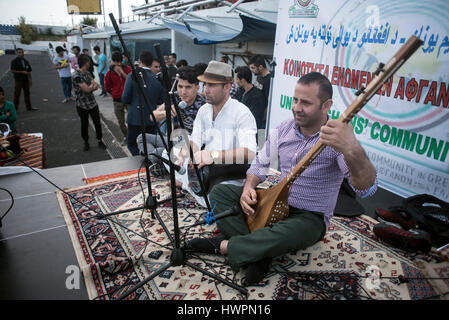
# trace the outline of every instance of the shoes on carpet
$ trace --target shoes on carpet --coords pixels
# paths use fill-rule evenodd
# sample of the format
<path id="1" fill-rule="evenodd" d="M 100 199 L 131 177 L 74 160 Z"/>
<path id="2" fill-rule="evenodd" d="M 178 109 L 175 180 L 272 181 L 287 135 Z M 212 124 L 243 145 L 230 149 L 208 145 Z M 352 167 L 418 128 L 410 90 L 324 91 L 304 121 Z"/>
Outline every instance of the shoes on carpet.
<path id="1" fill-rule="evenodd" d="M 83 151 L 88 151 L 90 148 L 90 146 L 88 142 L 85 142 L 84 145 Z"/>
<path id="2" fill-rule="evenodd" d="M 245 286 L 250 286 L 258 284 L 265 277 L 269 270 L 270 265 L 272 260 L 271 258 L 265 258 L 261 260 L 253 263 L 250 263 L 245 271 L 245 277 L 241 283 Z"/>
<path id="3" fill-rule="evenodd" d="M 374 234 L 382 241 L 397 248 L 410 252 L 415 252 L 419 251 L 424 252 L 428 252 L 431 248 L 431 242 L 430 235 L 423 230 L 418 229 L 414 229 L 404 230 L 392 224 L 386 223 L 380 223 L 375 225 L 373 229 Z"/>
<path id="4" fill-rule="evenodd" d="M 198 238 L 187 241 L 186 245 L 184 246 L 184 250 L 187 252 L 201 253 L 214 254 L 220 254 L 220 244 L 223 240 L 227 239 L 221 234 L 214 237 L 208 238 Z"/>
<path id="5" fill-rule="evenodd" d="M 411 216 L 409 215 L 405 209 L 398 207 L 392 207 L 387 210 L 376 207 L 375 212 L 378 217 L 380 222 L 391 222 L 397 224 L 406 231 L 415 227 L 415 222 Z"/>
<path id="6" fill-rule="evenodd" d="M 102 140 L 99 140 L 98 142 L 98 146 L 103 149 L 107 149 L 107 147 Z"/>

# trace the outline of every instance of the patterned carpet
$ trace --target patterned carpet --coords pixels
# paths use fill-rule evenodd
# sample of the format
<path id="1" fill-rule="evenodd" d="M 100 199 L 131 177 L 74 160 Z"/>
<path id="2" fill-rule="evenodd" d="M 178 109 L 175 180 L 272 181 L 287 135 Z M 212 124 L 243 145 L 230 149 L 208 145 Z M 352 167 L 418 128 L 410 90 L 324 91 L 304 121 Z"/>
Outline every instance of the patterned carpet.
<path id="1" fill-rule="evenodd" d="M 24 151 L 20 158 L 23 161 L 21 161 L 16 158 L 13 159 L 4 163 L 5 166 L 23 166 L 25 162 L 29 166 L 36 168 L 41 169 L 46 167 L 46 158 L 44 150 L 43 139 L 40 137 L 35 136 L 26 134 L 20 134 L 20 146 Z"/>
<path id="2" fill-rule="evenodd" d="M 449 287 L 449 280 L 429 280 L 424 277 L 449 277 L 448 263 L 438 263 L 437 256 L 411 254 L 385 246 L 377 241 L 371 229 L 378 222 L 366 216 L 354 218 L 334 217 L 323 240 L 308 249 L 288 254 L 274 259 L 267 277 L 259 284 L 248 288 L 248 297 L 233 289 L 187 266 L 169 267 L 126 298 L 128 299 L 149 300 L 239 300 L 243 299 L 260 300 L 280 300 L 289 299 L 310 300 L 333 299 L 358 299 L 401 300 L 433 298 L 446 292 Z M 146 211 L 138 210 L 111 216 L 106 219 L 99 217 L 97 213 L 106 213 L 142 206 L 142 192 L 146 193 L 145 174 L 140 173 L 140 177 L 136 174 L 105 180 L 101 178 L 92 180 L 96 182 L 80 187 L 66 190 L 70 197 L 60 191 L 58 198 L 85 281 L 90 299 L 116 299 L 129 289 L 156 272 L 170 261 L 171 244 L 161 224 Z M 178 203 L 178 212 L 181 242 L 199 236 L 209 237 L 215 230 L 214 225 L 185 228 L 196 222 L 205 212 L 188 193 L 181 191 Z M 239 285 L 244 274 L 241 270 L 236 274 L 226 265 L 223 257 L 212 255 L 200 255 L 188 258 L 189 262 Z M 158 207 L 157 212 L 173 236 L 173 219 L 171 202 L 165 202 Z M 153 195 L 159 196 L 161 201 L 170 196 L 170 189 L 164 180 L 152 179 Z M 397 276 L 403 276 L 408 282 L 401 283 Z"/>

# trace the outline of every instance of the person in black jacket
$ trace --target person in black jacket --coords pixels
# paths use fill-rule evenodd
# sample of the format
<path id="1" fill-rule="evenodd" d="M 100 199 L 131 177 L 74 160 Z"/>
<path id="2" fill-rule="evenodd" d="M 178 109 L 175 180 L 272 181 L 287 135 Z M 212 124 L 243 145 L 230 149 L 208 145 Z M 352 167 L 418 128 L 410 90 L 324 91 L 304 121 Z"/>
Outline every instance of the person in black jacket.
<path id="1" fill-rule="evenodd" d="M 255 87 L 252 83 L 252 75 L 251 70 L 247 67 L 237 67 L 235 71 L 236 75 L 235 81 L 239 87 L 239 91 L 243 93 L 242 94 L 240 101 L 248 107 L 256 120 L 257 129 L 265 129 L 265 122 L 264 122 L 267 105 L 267 100 L 261 90 Z"/>
<path id="2" fill-rule="evenodd" d="M 123 103 L 128 104 L 128 111 L 126 120 L 128 129 L 127 132 L 127 145 L 128 149 L 133 156 L 140 154 L 137 142 L 137 137 L 142 133 L 140 108 L 142 107 L 144 115 L 144 129 L 146 133 L 155 134 L 157 133 L 156 124 L 152 121 L 153 119 L 150 115 L 149 107 L 153 111 L 157 109 L 164 101 L 164 89 L 160 81 L 157 79 L 155 74 L 151 71 L 150 67 L 153 61 L 153 55 L 147 51 L 141 51 L 139 58 L 139 68 L 136 69 L 138 76 L 142 75 L 146 86 L 143 89 L 146 94 L 147 100 L 140 96 L 140 92 L 132 74 L 129 74 L 125 82 L 124 88 L 121 99 Z M 147 101 L 150 105 L 146 105 Z"/>
<path id="3" fill-rule="evenodd" d="M 34 111 L 39 109 L 31 106 L 30 92 L 30 88 L 32 85 L 32 68 L 30 64 L 24 57 L 24 51 L 21 47 L 16 49 L 17 56 L 11 63 L 10 69 L 14 76 L 14 104 L 17 111 L 19 106 L 20 96 L 23 88 L 25 101 L 26 109 Z"/>

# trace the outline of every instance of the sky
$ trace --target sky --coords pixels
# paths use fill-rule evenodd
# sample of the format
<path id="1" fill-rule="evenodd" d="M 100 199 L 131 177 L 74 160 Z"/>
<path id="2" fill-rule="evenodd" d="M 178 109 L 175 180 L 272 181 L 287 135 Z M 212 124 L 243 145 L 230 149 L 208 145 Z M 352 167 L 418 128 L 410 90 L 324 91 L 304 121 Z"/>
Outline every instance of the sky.
<path id="1" fill-rule="evenodd" d="M 18 24 L 18 18 L 24 15 L 26 23 L 35 24 L 42 24 L 66 26 L 72 26 L 72 16 L 68 14 L 67 5 L 67 0 L 0 0 L 0 24 Z M 118 19 L 118 0 L 104 0 L 105 16 L 107 22 L 110 22 L 109 13 L 113 13 L 117 21 Z M 145 0 L 121 0 L 122 4 L 122 15 L 123 17 L 132 15 L 131 5 L 138 6 L 145 4 Z M 83 19 L 84 15 L 74 15 L 73 20 L 75 25 Z M 90 15 L 90 17 L 98 17 L 98 22 L 103 23 L 104 19 L 103 15 Z"/>

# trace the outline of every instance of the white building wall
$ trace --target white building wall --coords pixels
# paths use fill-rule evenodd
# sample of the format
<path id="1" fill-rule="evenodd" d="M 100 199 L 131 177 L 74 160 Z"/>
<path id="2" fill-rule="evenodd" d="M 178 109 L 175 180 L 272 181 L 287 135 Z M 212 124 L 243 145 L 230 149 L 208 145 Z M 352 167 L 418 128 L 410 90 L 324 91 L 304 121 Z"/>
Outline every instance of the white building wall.
<path id="1" fill-rule="evenodd" d="M 177 55 L 177 61 L 183 59 L 187 60 L 188 64 L 192 66 L 196 64 L 201 62 L 206 63 L 213 59 L 214 53 L 214 45 L 195 45 L 192 39 L 180 33 L 174 32 L 175 36 L 174 41 L 172 44 L 172 49 Z M 173 43 L 175 44 L 173 48 Z"/>

